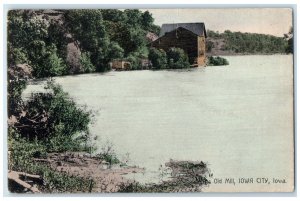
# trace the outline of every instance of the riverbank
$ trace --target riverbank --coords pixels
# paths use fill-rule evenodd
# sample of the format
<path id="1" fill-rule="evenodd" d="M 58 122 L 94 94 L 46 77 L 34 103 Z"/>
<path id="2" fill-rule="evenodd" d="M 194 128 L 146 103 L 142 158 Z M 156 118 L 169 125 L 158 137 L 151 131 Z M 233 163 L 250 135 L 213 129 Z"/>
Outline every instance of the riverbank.
<path id="1" fill-rule="evenodd" d="M 90 157 L 89 154 L 81 152 L 68 152 L 66 153 L 49 153 L 46 158 L 33 158 L 33 163 L 46 166 L 58 173 L 66 174 L 70 177 L 75 177 L 80 178 L 87 181 L 87 180 L 94 181 L 90 188 L 90 192 L 102 192 L 106 193 L 117 192 L 119 189 L 120 185 L 127 183 L 133 182 L 123 176 L 131 173 L 142 173 L 145 169 L 134 166 L 128 166 L 125 164 L 116 164 L 110 165 L 107 161 L 99 159 L 95 157 Z M 8 171 L 9 183 L 10 183 L 9 188 L 11 192 L 31 192 L 36 193 L 40 192 L 44 193 L 48 193 L 50 192 L 43 187 L 43 175 L 34 175 L 23 172 Z M 30 180 L 29 182 L 28 177 Z"/>

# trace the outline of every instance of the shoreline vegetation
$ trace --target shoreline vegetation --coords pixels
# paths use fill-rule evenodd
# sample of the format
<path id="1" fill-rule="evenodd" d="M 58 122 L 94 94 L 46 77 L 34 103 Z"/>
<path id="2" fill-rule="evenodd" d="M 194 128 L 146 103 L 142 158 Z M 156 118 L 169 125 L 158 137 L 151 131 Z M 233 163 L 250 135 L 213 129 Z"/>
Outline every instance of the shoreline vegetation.
<path id="1" fill-rule="evenodd" d="M 93 121 L 94 111 L 89 111 L 87 107 L 78 106 L 72 98 L 58 85 L 51 81 L 46 84 L 45 93 L 32 93 L 29 100 L 24 101 L 21 96 L 29 81 L 58 76 L 72 75 L 88 73 L 103 73 L 111 70 L 110 63 L 114 60 L 127 60 L 130 64 L 129 70 L 138 70 L 183 69 L 192 67 L 186 54 L 181 48 L 171 48 L 167 51 L 148 47 L 152 38 L 147 36 L 159 35 L 160 27 L 154 24 L 154 19 L 148 11 L 142 12 L 136 9 L 126 9 L 122 11 L 114 9 L 92 10 L 9 10 L 8 15 L 8 39 L 7 43 L 8 87 L 8 186 L 11 193 L 20 193 L 103 192 L 188 192 L 199 191 L 210 184 L 209 178 L 213 176 L 206 164 L 198 161 L 177 161 L 171 160 L 165 164 L 167 171 L 162 173 L 168 176 L 172 179 L 155 184 L 143 184 L 125 179 L 122 175 L 143 172 L 143 168 L 128 165 L 126 160 L 122 161 L 114 150 L 112 145 L 108 143 L 106 147 L 99 150 L 94 144 L 98 137 L 89 132 L 89 126 Z M 282 37 L 226 31 L 222 33 L 208 31 L 207 50 L 209 56 L 216 56 L 224 54 L 270 54 L 279 53 L 284 54 L 293 52 L 293 29 L 289 33 Z M 218 57 L 208 57 L 208 65 L 229 65 L 225 59 Z M 144 60 L 151 64 L 143 67 Z"/>

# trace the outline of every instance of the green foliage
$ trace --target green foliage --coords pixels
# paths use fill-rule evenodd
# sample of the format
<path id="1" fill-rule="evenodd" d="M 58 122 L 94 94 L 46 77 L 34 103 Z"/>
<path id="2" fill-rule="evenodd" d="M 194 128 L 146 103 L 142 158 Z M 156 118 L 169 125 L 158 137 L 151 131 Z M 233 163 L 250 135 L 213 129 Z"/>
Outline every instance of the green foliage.
<path id="1" fill-rule="evenodd" d="M 285 53 L 286 48 L 287 44 L 287 40 L 286 42 L 283 37 L 278 37 L 270 35 L 262 34 L 250 33 L 232 32 L 228 30 L 227 29 L 224 33 L 220 33 L 209 30 L 207 33 L 209 38 L 218 39 L 224 39 L 225 43 L 224 50 L 227 50 L 232 51 L 236 53 L 243 53 L 252 54 L 259 53 L 268 54 L 281 53 Z"/>
<path id="2" fill-rule="evenodd" d="M 122 47 L 121 48 L 119 44 L 115 42 L 111 42 L 111 43 L 108 50 L 108 55 L 107 55 L 109 59 L 118 59 L 123 58 L 124 54 L 124 49 Z"/>
<path id="3" fill-rule="evenodd" d="M 8 14 L 8 62 L 9 66 L 20 63 L 27 63 L 33 67 L 33 75 L 37 77 L 42 77 L 62 75 L 66 72 L 66 66 L 62 57 L 64 54 L 65 46 L 66 44 L 63 39 L 63 30 L 58 31 L 59 27 L 58 25 L 54 25 L 50 22 L 44 19 L 38 17 L 28 11 L 10 11 Z M 56 50 L 59 46 L 60 51 Z"/>
<path id="4" fill-rule="evenodd" d="M 88 73 L 96 71 L 95 70 L 95 66 L 91 63 L 90 59 L 90 55 L 89 52 L 84 52 L 83 54 L 82 52 L 80 59 L 80 63 L 82 67 L 84 72 Z"/>
<path id="5" fill-rule="evenodd" d="M 105 20 L 105 27 L 111 41 L 117 42 L 124 50 L 124 56 L 126 57 L 133 54 L 134 52 L 138 52 L 140 48 L 141 49 L 145 48 L 147 44 L 146 36 L 147 32 L 159 33 L 159 27 L 153 24 L 154 20 L 152 16 L 148 11 L 142 12 L 136 9 L 128 9 L 123 12 L 122 11 L 108 10 L 102 10 L 103 15 Z M 114 12 L 118 20 L 110 15 Z M 109 19 L 112 18 L 112 20 Z"/>
<path id="6" fill-rule="evenodd" d="M 20 136 L 16 129 L 12 127 L 9 127 L 8 132 L 8 148 L 10 152 L 9 165 L 9 169 L 12 169 L 18 171 L 23 171 L 24 168 L 26 168 L 30 165 L 32 157 L 45 157 L 46 155 L 46 148 L 37 141 L 39 140 L 36 139 L 30 142 Z"/>
<path id="7" fill-rule="evenodd" d="M 126 58 L 131 64 L 131 69 L 129 70 L 142 70 L 143 68 L 142 63 L 142 59 L 146 59 L 147 58 L 149 53 L 149 49 L 147 47 L 143 47 L 141 48 L 140 48 L 136 51 L 129 54 Z"/>
<path id="8" fill-rule="evenodd" d="M 15 129 L 10 127 L 8 132 L 9 136 L 8 147 L 10 152 L 9 159 L 9 169 L 16 171 L 24 172 L 32 174 L 36 174 L 41 176 L 43 180 L 39 187 L 41 189 L 45 192 L 90 192 L 95 182 L 92 180 L 87 179 L 74 176 L 70 176 L 65 173 L 56 172 L 46 165 L 37 163 L 38 162 L 33 161 L 33 158 L 37 158 L 46 157 L 46 147 L 40 144 L 37 140 L 30 142 L 20 136 Z"/>
<path id="9" fill-rule="evenodd" d="M 110 61 L 108 57 L 109 39 L 107 33 L 105 29 L 104 22 L 102 16 L 101 10 L 71 10 L 66 13 L 65 17 L 68 22 L 68 27 L 71 33 L 73 33 L 75 38 L 80 42 L 81 49 L 87 52 L 91 52 L 91 61 L 98 71 L 106 71 L 108 66 L 108 61 Z"/>
<path id="10" fill-rule="evenodd" d="M 141 68 L 140 58 L 139 60 L 136 56 L 132 55 L 130 55 L 126 58 L 128 61 L 129 63 L 130 61 L 131 67 L 130 71 L 131 70 L 140 70 Z"/>
<path id="11" fill-rule="evenodd" d="M 48 28 L 49 24 L 47 23 L 42 19 L 30 14 L 23 13 L 20 11 L 9 11 L 8 14 L 8 40 L 12 45 L 14 47 L 27 47 L 27 45 L 33 41 L 38 40 L 43 40 L 47 38 L 48 34 Z"/>
<path id="12" fill-rule="evenodd" d="M 98 159 L 104 160 L 110 164 L 110 165 L 117 164 L 121 163 L 121 162 L 118 158 L 116 154 L 114 149 L 113 148 L 113 144 L 107 141 L 103 147 L 101 148 L 101 152 L 97 154 L 96 153 L 96 158 L 100 158 Z"/>
<path id="13" fill-rule="evenodd" d="M 124 12 L 125 16 L 126 14 L 126 19 L 127 19 L 126 23 L 131 26 L 139 26 L 141 24 L 142 18 L 142 12 L 137 9 L 125 9 Z"/>
<path id="14" fill-rule="evenodd" d="M 9 78 L 11 79 L 8 84 L 7 92 L 8 102 L 8 114 L 9 118 L 11 115 L 18 115 L 21 111 L 23 107 L 23 102 L 21 96 L 21 95 L 23 91 L 26 87 L 26 81 L 22 80 L 14 79 Z"/>
<path id="15" fill-rule="evenodd" d="M 43 64 L 43 72 L 42 70 L 38 77 L 56 76 L 62 75 L 64 74 L 66 70 L 66 66 L 62 59 L 58 57 L 56 51 L 52 51 L 49 55 L 46 56 L 44 61 Z"/>
<path id="16" fill-rule="evenodd" d="M 105 22 L 106 26 L 106 29 L 111 41 L 113 41 L 117 43 L 121 46 L 124 51 L 124 55 L 127 56 L 132 53 L 136 51 L 140 48 L 146 46 L 146 37 L 145 39 L 146 32 L 140 27 L 133 27 L 123 22 L 115 22 L 107 21 Z"/>
<path id="17" fill-rule="evenodd" d="M 188 68 L 190 67 L 189 60 L 188 56 L 187 55 L 184 51 L 183 49 L 179 48 L 170 48 L 168 52 L 167 53 L 168 63 L 168 67 L 173 69 Z"/>
<path id="18" fill-rule="evenodd" d="M 163 69 L 167 68 L 167 62 L 168 64 L 167 60 L 168 62 L 167 57 L 167 55 L 165 51 L 161 49 L 151 48 L 149 52 L 149 56 L 148 57 L 152 64 L 153 68 L 158 69 Z"/>
<path id="19" fill-rule="evenodd" d="M 52 193 L 55 192 L 59 192 L 61 193 L 66 192 L 70 193 L 75 192 L 91 192 L 93 187 L 96 183 L 91 179 L 84 178 L 76 176 L 71 176 L 65 173 L 62 173 L 55 171 L 44 165 L 32 165 L 31 169 L 32 171 L 33 172 L 40 173 L 42 176 L 45 184 L 43 185 L 44 191 Z"/>
<path id="20" fill-rule="evenodd" d="M 19 64 L 28 63 L 27 52 L 23 49 L 25 48 L 13 48 L 9 42 L 8 45 L 8 62 L 10 65 L 14 65 Z"/>
<path id="21" fill-rule="evenodd" d="M 89 135 L 87 125 L 90 120 L 89 113 L 81 109 L 77 108 L 76 104 L 62 90 L 59 86 L 52 83 L 48 83 L 48 88 L 52 92 L 45 94 L 40 94 L 32 95 L 32 99 L 27 103 L 22 103 L 21 94 L 26 85 L 25 81 L 19 81 L 12 79 L 9 85 L 9 102 L 14 101 L 14 104 L 9 103 L 9 107 L 12 111 L 11 113 L 17 116 L 18 120 L 13 126 L 9 126 L 8 133 L 9 169 L 11 170 L 41 175 L 43 182 L 38 184 L 38 188 L 46 192 L 91 192 L 95 183 L 93 180 L 69 175 L 66 173 L 57 172 L 46 165 L 37 163 L 33 158 L 45 158 L 50 150 L 55 152 L 78 150 L 82 149 L 82 142 L 85 142 Z M 16 108 L 20 108 L 27 114 L 24 116 L 18 116 L 21 110 Z"/>
<path id="22" fill-rule="evenodd" d="M 284 37 L 287 42 L 286 53 L 293 53 L 294 50 L 293 46 L 294 46 L 293 42 L 294 44 L 293 35 L 293 27 L 291 27 L 288 33 L 289 34 L 285 34 Z"/>
<path id="23" fill-rule="evenodd" d="M 103 160 L 107 161 L 110 165 L 117 164 L 121 163 L 119 162 L 121 161 L 117 158 L 116 154 L 97 154 L 96 157 L 102 160 Z"/>
<path id="24" fill-rule="evenodd" d="M 166 69 L 164 68 L 177 69 L 188 68 L 190 67 L 189 60 L 189 59 L 186 53 L 180 48 L 170 48 L 167 53 L 163 50 L 161 49 L 151 48 L 149 52 L 149 56 L 148 57 L 151 62 L 154 69 Z"/>
<path id="25" fill-rule="evenodd" d="M 90 112 L 85 111 L 85 109 L 78 108 L 75 102 L 63 91 L 59 85 L 55 85 L 52 83 L 48 83 L 49 93 L 33 94 L 30 101 L 25 105 L 24 110 L 26 111 L 26 115 L 21 117 L 17 126 L 18 131 L 22 137 L 26 137 L 30 142 L 36 139 L 44 143 L 48 151 L 55 151 L 78 150 L 84 142 L 88 134 L 88 125 L 90 122 Z M 82 138 L 73 139 L 73 137 L 78 135 L 79 133 Z"/>
<path id="26" fill-rule="evenodd" d="M 103 18 L 103 20 L 108 21 L 115 22 L 119 22 L 126 21 L 127 19 L 127 17 L 123 11 L 116 9 L 102 9 L 101 11 Z"/>
<path id="27" fill-rule="evenodd" d="M 147 49 L 147 40 L 145 36 L 149 32 L 159 33 L 159 27 L 153 24 L 154 20 L 151 13 L 147 11 L 143 12 L 136 9 L 128 9 L 123 11 L 115 9 L 93 9 L 91 10 L 84 9 L 80 10 L 76 10 L 60 11 L 62 17 L 57 16 L 57 19 L 46 15 L 41 11 L 17 10 L 8 12 L 8 62 L 10 66 L 21 63 L 26 63 L 33 67 L 33 77 L 39 77 L 58 76 L 73 72 L 67 70 L 75 67 L 70 67 L 71 63 L 67 62 L 67 44 L 71 42 L 76 42 L 79 46 L 81 52 L 89 53 L 89 55 L 83 55 L 80 61 L 83 67 L 83 72 L 93 72 L 95 67 L 97 71 L 104 72 L 110 69 L 108 63 L 114 59 L 126 57 L 132 57 L 143 49 Z"/>
<path id="28" fill-rule="evenodd" d="M 209 56 L 211 57 L 208 57 L 208 61 L 207 65 L 210 66 L 216 66 L 229 65 L 229 62 L 224 58 L 218 56 L 216 57 Z"/>

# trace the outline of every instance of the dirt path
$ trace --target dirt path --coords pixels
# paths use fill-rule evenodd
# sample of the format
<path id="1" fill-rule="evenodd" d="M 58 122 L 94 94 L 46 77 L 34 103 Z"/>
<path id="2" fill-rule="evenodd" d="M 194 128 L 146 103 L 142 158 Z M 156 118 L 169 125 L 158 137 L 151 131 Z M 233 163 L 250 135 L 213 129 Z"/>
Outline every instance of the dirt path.
<path id="1" fill-rule="evenodd" d="M 105 161 L 97 159 L 98 158 L 89 157 L 88 154 L 80 153 L 67 153 L 63 154 L 59 153 L 52 153 L 48 155 L 47 159 L 34 159 L 37 161 L 43 162 L 48 164 L 53 169 L 60 172 L 65 172 L 70 175 L 77 176 L 85 178 L 93 179 L 96 183 L 91 192 L 114 192 L 118 191 L 120 184 L 129 182 L 130 181 L 122 176 L 124 175 L 134 173 L 142 172 L 145 170 L 142 168 L 129 166 L 125 166 L 121 167 L 120 164 L 110 165 Z"/>

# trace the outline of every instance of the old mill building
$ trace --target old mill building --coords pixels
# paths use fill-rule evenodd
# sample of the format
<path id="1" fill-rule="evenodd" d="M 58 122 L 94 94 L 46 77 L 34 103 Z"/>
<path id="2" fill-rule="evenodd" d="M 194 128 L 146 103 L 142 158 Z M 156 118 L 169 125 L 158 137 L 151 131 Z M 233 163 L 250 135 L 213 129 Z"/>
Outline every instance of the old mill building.
<path id="1" fill-rule="evenodd" d="M 206 58 L 205 51 L 206 48 L 205 43 L 205 39 L 207 38 L 206 31 L 204 23 L 178 23 L 174 24 L 163 24 L 161 30 L 159 38 L 152 42 L 150 46 L 168 51 L 170 47 L 175 47 L 183 49 L 188 55 L 190 62 L 197 66 L 204 66 Z"/>

